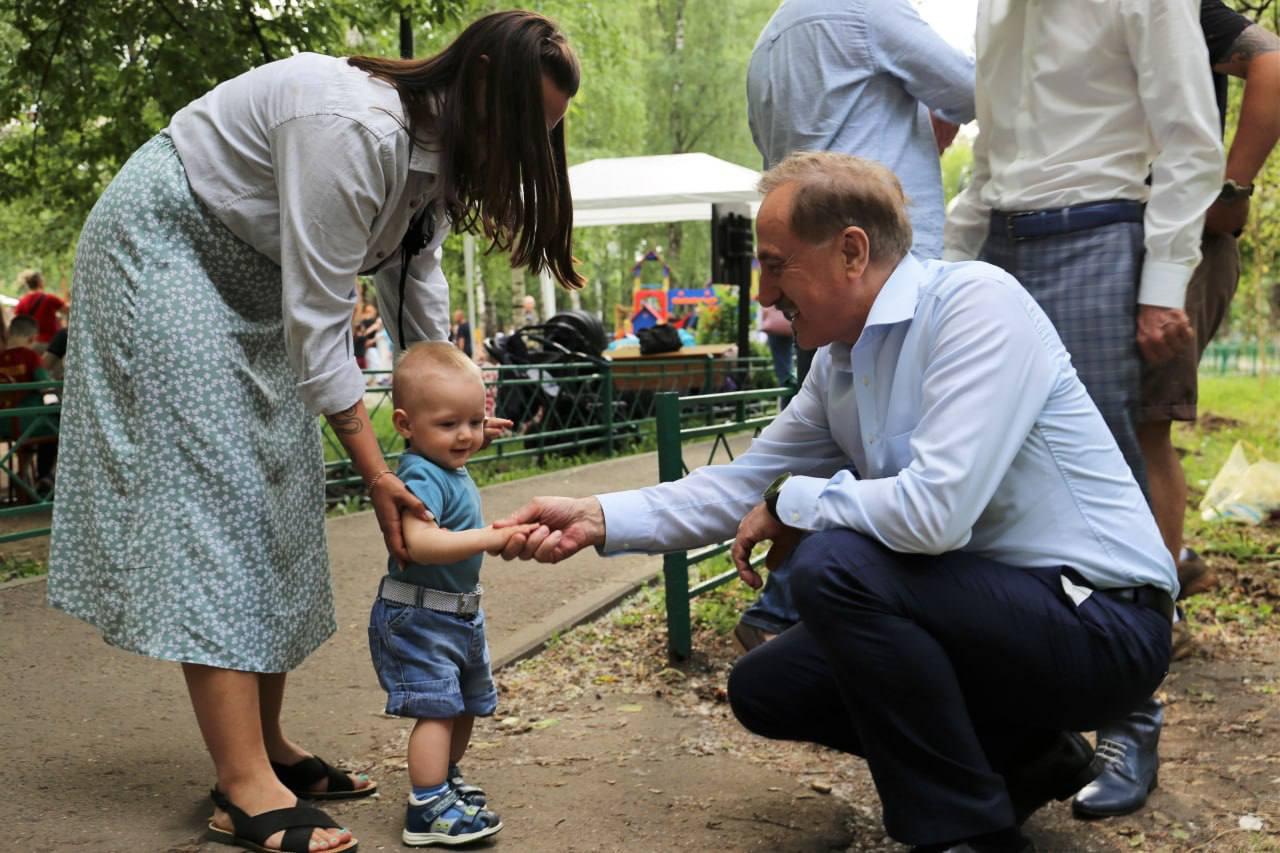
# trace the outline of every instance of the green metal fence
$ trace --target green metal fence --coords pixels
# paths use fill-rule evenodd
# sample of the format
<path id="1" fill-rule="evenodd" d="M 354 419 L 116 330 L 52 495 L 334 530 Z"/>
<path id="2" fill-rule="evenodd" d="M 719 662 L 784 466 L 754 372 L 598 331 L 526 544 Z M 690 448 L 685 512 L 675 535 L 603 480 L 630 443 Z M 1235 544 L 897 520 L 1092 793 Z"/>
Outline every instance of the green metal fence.
<path id="1" fill-rule="evenodd" d="M 757 434 L 776 417 L 782 405 L 795 391 L 791 386 L 700 396 L 682 396 L 673 392 L 658 394 L 656 406 L 659 482 L 672 482 L 680 479 L 690 471 L 683 457 L 689 441 L 713 438 L 705 464 L 716 464 L 718 455 L 724 454 L 723 462 L 732 461 L 734 455 L 728 436 L 748 431 Z M 732 540 L 695 549 L 666 553 L 663 563 L 669 654 L 676 659 L 686 659 L 692 652 L 691 600 L 736 578 L 736 570 L 729 569 L 690 586 L 690 569 L 730 551 Z M 762 556 L 751 560 L 754 567 L 764 562 Z"/>
<path id="2" fill-rule="evenodd" d="M 1261 347 L 1257 340 L 1245 341 L 1228 341 L 1212 341 L 1199 362 L 1199 372 L 1214 375 L 1224 375 L 1241 374 L 1249 375 L 1270 374 L 1280 374 L 1280 350 L 1274 342 L 1266 341 Z"/>
<path id="3" fill-rule="evenodd" d="M 53 483 L 42 482 L 37 478 L 36 457 L 42 445 L 57 442 L 61 405 L 41 403 L 0 408 L 0 442 L 4 443 L 0 458 L 0 481 L 6 487 L 0 500 L 0 522 L 8 527 L 7 519 L 38 514 L 47 514 L 51 509 L 54 497 Z M 4 384 L 0 396 L 12 399 L 60 390 L 62 383 L 51 381 Z M 0 543 L 45 536 L 51 531 L 43 520 L 33 527 L 0 533 Z"/>
<path id="4" fill-rule="evenodd" d="M 469 464 L 482 469 L 541 464 L 548 456 L 610 455 L 634 449 L 639 441 L 652 440 L 656 401 L 661 394 L 703 395 L 728 388 L 761 387 L 774 383 L 769 358 L 726 359 L 707 356 L 613 362 L 601 360 L 539 366 L 484 366 L 485 384 L 500 414 L 518 422 L 515 433 L 497 440 Z M 0 433 L 0 443 L 10 436 L 0 455 L 0 485 L 7 485 L 7 492 L 0 494 L 0 518 L 49 513 L 56 495 L 53 487 L 35 481 L 33 459 L 38 443 L 57 441 L 59 404 L 0 409 L 0 417 L 10 426 Z M 326 496 L 329 506 L 364 502 L 364 486 L 339 440 L 322 422 L 326 475 Z M 390 371 L 365 371 L 370 384 L 364 397 L 384 456 L 393 467 L 403 450 L 403 441 L 395 432 L 391 419 Z M 43 518 L 35 527 L 0 533 L 0 543 L 49 535 L 50 527 Z M 3 394 L 61 390 L 60 381 L 4 385 Z"/>

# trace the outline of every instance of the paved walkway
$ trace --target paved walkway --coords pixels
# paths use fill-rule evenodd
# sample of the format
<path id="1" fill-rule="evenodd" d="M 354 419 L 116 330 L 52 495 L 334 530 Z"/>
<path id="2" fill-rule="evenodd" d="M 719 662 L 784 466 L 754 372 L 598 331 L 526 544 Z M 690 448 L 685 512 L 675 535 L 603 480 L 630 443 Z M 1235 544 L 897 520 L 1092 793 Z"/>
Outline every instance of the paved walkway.
<path id="1" fill-rule="evenodd" d="M 0 824 L 12 850 L 61 850 L 200 851 L 207 848 L 199 841 L 208 810 L 206 795 L 212 776 L 177 667 L 108 648 L 89 626 L 46 607 L 44 580 L 0 587 L 0 745 L 11 786 L 0 802 Z M 365 628 L 371 592 L 384 569 L 384 549 L 373 516 L 365 513 L 331 520 L 328 527 L 340 631 L 299 669 L 287 697 L 286 717 L 292 737 L 335 762 L 362 762 L 393 738 L 403 737 L 404 721 L 382 717 L 384 697 L 371 673 Z M 535 651 L 551 636 L 606 609 L 661 571 L 658 557 L 603 558 L 587 552 L 557 566 L 486 559 L 484 578 L 492 655 L 499 666 Z M 486 518 L 502 517 L 536 494 L 582 495 L 649 484 L 656 479 L 656 456 L 649 454 L 603 462 L 483 489 Z M 344 805 L 334 815 L 347 815 L 359 831 L 362 850 L 398 849 L 398 819 L 405 774 L 382 771 L 378 775 L 387 793 L 373 808 Z M 555 837 L 521 839 L 513 826 L 499 837 L 509 850 L 564 850 L 566 845 Z M 584 849 L 622 849 L 629 830 L 623 808 L 616 835 L 617 848 L 606 842 Z M 519 790 L 524 781 L 505 779 L 498 787 Z"/>

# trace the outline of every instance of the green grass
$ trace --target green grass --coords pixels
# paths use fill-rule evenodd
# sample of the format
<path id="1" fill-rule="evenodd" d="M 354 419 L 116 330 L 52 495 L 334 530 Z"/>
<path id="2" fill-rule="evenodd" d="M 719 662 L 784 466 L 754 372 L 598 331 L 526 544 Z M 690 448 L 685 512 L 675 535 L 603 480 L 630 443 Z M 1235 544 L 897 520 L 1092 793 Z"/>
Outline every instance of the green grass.
<path id="1" fill-rule="evenodd" d="M 1200 520 L 1199 502 L 1237 441 L 1244 441 L 1270 461 L 1280 462 L 1280 377 L 1200 377 L 1199 420 L 1194 424 L 1175 424 L 1174 443 L 1183 454 L 1183 464 L 1189 491 L 1189 503 L 1186 519 L 1187 539 L 1204 537 L 1223 553 L 1243 558 L 1266 550 L 1269 537 L 1255 535 L 1260 531 L 1240 526 Z"/>
<path id="2" fill-rule="evenodd" d="M 1199 503 L 1238 440 L 1250 444 L 1251 462 L 1259 455 L 1280 463 L 1280 377 L 1200 377 L 1199 419 L 1196 424 L 1176 424 L 1173 441 L 1183 455 L 1189 497 L 1185 520 L 1185 541 L 1219 566 L 1219 588 L 1187 599 L 1184 611 L 1193 630 L 1210 633 L 1233 632 L 1251 633 L 1261 629 L 1274 629 L 1272 618 L 1278 591 L 1271 581 L 1280 558 L 1280 527 L 1273 522 L 1257 526 L 1201 519 Z"/>
<path id="3" fill-rule="evenodd" d="M 26 556 L 0 556 L 0 583 L 31 577 L 47 574 L 47 565 L 45 561 Z"/>

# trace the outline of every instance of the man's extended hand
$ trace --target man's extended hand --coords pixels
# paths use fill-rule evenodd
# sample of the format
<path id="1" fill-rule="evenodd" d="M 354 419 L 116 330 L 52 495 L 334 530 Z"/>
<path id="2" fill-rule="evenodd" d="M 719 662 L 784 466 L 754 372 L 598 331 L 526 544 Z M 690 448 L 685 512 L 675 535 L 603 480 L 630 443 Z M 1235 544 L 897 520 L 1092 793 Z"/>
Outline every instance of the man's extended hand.
<path id="1" fill-rule="evenodd" d="M 538 525 L 531 532 L 513 534 L 502 551 L 503 559 L 534 559 L 540 562 L 554 563 L 573 555 L 585 547 L 603 545 L 605 536 L 605 520 L 599 501 L 595 498 L 537 497 L 507 518 L 494 522 L 494 527 L 499 528 L 529 524 Z"/>
<path id="2" fill-rule="evenodd" d="M 1194 335 L 1187 314 L 1181 309 L 1139 304 L 1137 327 L 1137 341 L 1142 357 L 1150 364 L 1160 364 L 1168 360 L 1193 342 Z"/>
<path id="3" fill-rule="evenodd" d="M 754 589 L 759 589 L 763 582 L 758 573 L 750 566 L 751 552 L 758 543 L 769 540 L 777 540 L 784 537 L 792 528 L 786 527 L 773 516 L 762 502 L 754 507 L 743 519 L 739 526 L 731 551 L 731 555 L 741 579 Z"/>

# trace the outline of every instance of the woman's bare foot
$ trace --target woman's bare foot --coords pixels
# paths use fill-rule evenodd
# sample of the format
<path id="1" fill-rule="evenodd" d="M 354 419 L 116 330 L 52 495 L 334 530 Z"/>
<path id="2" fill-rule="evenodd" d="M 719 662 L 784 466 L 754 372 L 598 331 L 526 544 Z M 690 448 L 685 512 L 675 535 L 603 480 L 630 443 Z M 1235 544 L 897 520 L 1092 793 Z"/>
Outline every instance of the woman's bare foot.
<path id="1" fill-rule="evenodd" d="M 247 814 L 253 816 L 276 809 L 293 807 L 298 804 L 298 797 L 273 779 L 263 784 L 245 783 L 220 786 L 228 800 Z M 343 829 L 317 828 L 312 831 L 309 848 L 314 851 L 333 850 L 347 845 L 353 839 L 350 831 Z M 222 810 L 215 807 L 211 822 L 216 828 L 229 832 L 235 832 L 230 816 Z M 283 839 L 284 831 L 269 836 L 262 845 L 271 849 L 279 849 Z"/>

